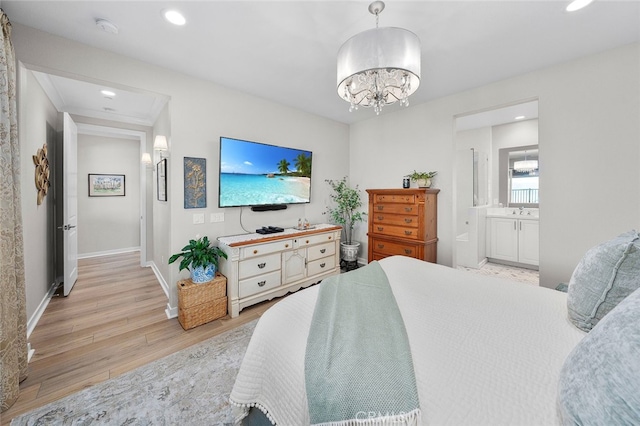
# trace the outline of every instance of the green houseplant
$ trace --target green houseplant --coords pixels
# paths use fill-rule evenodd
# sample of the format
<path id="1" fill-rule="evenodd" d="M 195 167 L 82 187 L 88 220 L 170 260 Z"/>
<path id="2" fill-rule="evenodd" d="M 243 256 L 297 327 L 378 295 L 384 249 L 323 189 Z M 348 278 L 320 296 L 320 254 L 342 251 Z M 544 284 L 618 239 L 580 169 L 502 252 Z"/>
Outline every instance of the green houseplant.
<path id="1" fill-rule="evenodd" d="M 326 180 L 333 190 L 330 196 L 335 205 L 328 207 L 325 214 L 328 214 L 332 222 L 343 227 L 345 237 L 345 241 L 341 242 L 342 253 L 344 261 L 355 261 L 357 258 L 358 249 L 361 243 L 352 241 L 353 229 L 358 222 L 364 222 L 366 213 L 357 210 L 362 207 L 361 193 L 358 187 L 352 188 L 347 185 L 347 177 L 344 177 L 340 180 Z"/>
<path id="2" fill-rule="evenodd" d="M 189 244 L 182 248 L 181 252 L 172 255 L 167 263 L 171 264 L 182 257 L 179 267 L 179 271 L 186 269 L 190 270 L 191 274 L 191 278 L 194 283 L 203 283 L 211 281 L 214 277 L 218 264 L 219 257 L 227 258 L 227 254 L 218 247 L 212 245 L 207 236 L 189 240 Z"/>
<path id="3" fill-rule="evenodd" d="M 427 187 L 427 188 L 431 186 L 431 179 L 437 175 L 437 171 L 425 172 L 418 172 L 415 170 L 407 176 L 412 180 L 418 183 L 418 187 Z"/>

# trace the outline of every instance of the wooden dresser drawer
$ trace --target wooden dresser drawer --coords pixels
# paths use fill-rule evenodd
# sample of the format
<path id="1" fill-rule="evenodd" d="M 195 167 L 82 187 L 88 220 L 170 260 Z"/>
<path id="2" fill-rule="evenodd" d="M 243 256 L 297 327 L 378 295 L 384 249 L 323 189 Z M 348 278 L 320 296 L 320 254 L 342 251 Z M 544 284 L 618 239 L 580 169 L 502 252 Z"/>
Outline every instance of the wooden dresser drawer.
<path id="1" fill-rule="evenodd" d="M 413 239 L 417 240 L 421 238 L 418 234 L 418 229 L 400 226 L 387 225 L 379 224 L 373 224 L 372 230 L 374 233 L 383 234 L 388 236 L 392 236 L 409 239 Z"/>
<path id="2" fill-rule="evenodd" d="M 309 262 L 307 267 L 308 275 L 309 277 L 323 273 L 332 270 L 335 266 L 335 257 L 333 256 L 328 257 Z"/>
<path id="3" fill-rule="evenodd" d="M 373 204 L 373 213 L 388 213 L 395 214 L 412 215 L 416 216 L 419 214 L 418 205 L 394 204 Z"/>
<path id="4" fill-rule="evenodd" d="M 388 256 L 395 255 L 401 255 L 411 257 L 417 257 L 418 253 L 417 246 L 410 244 L 406 244 L 373 238 L 371 239 L 372 249 L 375 254 L 379 254 Z"/>
<path id="5" fill-rule="evenodd" d="M 273 272 L 239 281 L 239 297 L 242 298 L 268 290 L 277 287 L 281 285 L 281 272 L 279 270 Z"/>
<path id="6" fill-rule="evenodd" d="M 262 256 L 271 253 L 280 252 L 289 249 L 293 247 L 293 240 L 282 240 L 274 242 L 270 243 L 267 243 L 245 247 L 241 249 L 241 259 L 247 259 L 258 256 Z"/>
<path id="7" fill-rule="evenodd" d="M 335 242 L 330 242 L 326 243 L 313 246 L 308 248 L 308 260 L 313 261 L 324 257 L 331 256 L 335 254 L 335 249 L 336 245 Z"/>
<path id="8" fill-rule="evenodd" d="M 419 224 L 419 220 L 416 216 L 404 215 L 381 213 L 375 213 L 372 218 L 374 224 L 394 225 L 408 227 L 413 227 L 417 228 Z"/>
<path id="9" fill-rule="evenodd" d="M 238 266 L 239 270 L 239 279 L 243 279 L 249 277 L 277 270 L 280 270 L 281 260 L 281 253 L 275 253 L 273 254 L 240 261 Z"/>
<path id="10" fill-rule="evenodd" d="M 416 194 L 376 194 L 374 199 L 374 203 L 393 203 L 412 204 L 416 204 Z"/>

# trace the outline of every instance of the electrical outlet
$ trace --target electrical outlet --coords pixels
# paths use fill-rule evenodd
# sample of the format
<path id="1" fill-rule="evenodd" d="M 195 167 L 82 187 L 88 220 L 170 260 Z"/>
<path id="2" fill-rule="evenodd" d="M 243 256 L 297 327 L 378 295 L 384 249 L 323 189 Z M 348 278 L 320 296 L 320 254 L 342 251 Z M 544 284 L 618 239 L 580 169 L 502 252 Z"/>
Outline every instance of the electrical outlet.
<path id="1" fill-rule="evenodd" d="M 205 220 L 204 219 L 204 213 L 200 213 L 198 214 L 193 214 L 193 224 L 204 224 Z"/>

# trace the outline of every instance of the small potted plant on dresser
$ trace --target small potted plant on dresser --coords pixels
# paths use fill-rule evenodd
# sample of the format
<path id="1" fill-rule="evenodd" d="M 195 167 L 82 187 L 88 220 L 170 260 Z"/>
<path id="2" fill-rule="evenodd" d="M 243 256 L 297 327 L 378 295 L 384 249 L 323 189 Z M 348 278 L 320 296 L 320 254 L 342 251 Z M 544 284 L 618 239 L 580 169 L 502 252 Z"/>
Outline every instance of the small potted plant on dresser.
<path id="1" fill-rule="evenodd" d="M 341 243 L 341 258 L 346 262 L 356 262 L 360 244 L 352 240 L 353 229 L 357 222 L 364 222 L 366 213 L 357 210 L 362 207 L 361 193 L 358 187 L 352 188 L 348 186 L 346 176 L 340 180 L 326 180 L 333 190 L 331 197 L 335 205 L 327 208 L 326 214 L 330 216 L 332 222 L 343 227 L 345 239 Z"/>
<path id="2" fill-rule="evenodd" d="M 171 264 L 182 257 L 182 259 L 179 265 L 179 270 L 188 269 L 191 274 L 191 280 L 195 283 L 207 283 L 214 279 L 218 264 L 219 257 L 227 258 L 226 253 L 216 246 L 212 245 L 207 236 L 193 239 L 184 247 L 180 253 L 173 254 L 169 259 L 168 263 Z"/>
<path id="3" fill-rule="evenodd" d="M 412 181 L 414 181 L 417 183 L 419 188 L 427 188 L 431 187 L 431 179 L 437 175 L 437 171 L 427 172 L 419 172 L 415 171 L 408 175 Z"/>

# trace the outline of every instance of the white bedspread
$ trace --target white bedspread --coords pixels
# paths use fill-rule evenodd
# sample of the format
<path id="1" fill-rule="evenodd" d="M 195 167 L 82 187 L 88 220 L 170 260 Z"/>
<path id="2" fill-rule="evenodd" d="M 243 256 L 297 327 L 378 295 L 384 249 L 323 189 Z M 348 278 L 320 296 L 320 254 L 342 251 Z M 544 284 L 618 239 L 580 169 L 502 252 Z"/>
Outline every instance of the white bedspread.
<path id="1" fill-rule="evenodd" d="M 422 422 L 426 425 L 550 425 L 559 423 L 556 413 L 557 378 L 564 359 L 585 334 L 567 321 L 566 294 L 553 290 L 469 273 L 405 257 L 396 256 L 379 261 L 388 277 L 408 332 L 422 411 Z M 262 408 L 279 425 L 304 425 L 309 423 L 305 391 L 304 366 L 306 339 L 319 286 L 315 286 L 287 297 L 266 312 L 257 325 L 231 394 L 232 402 Z"/>

